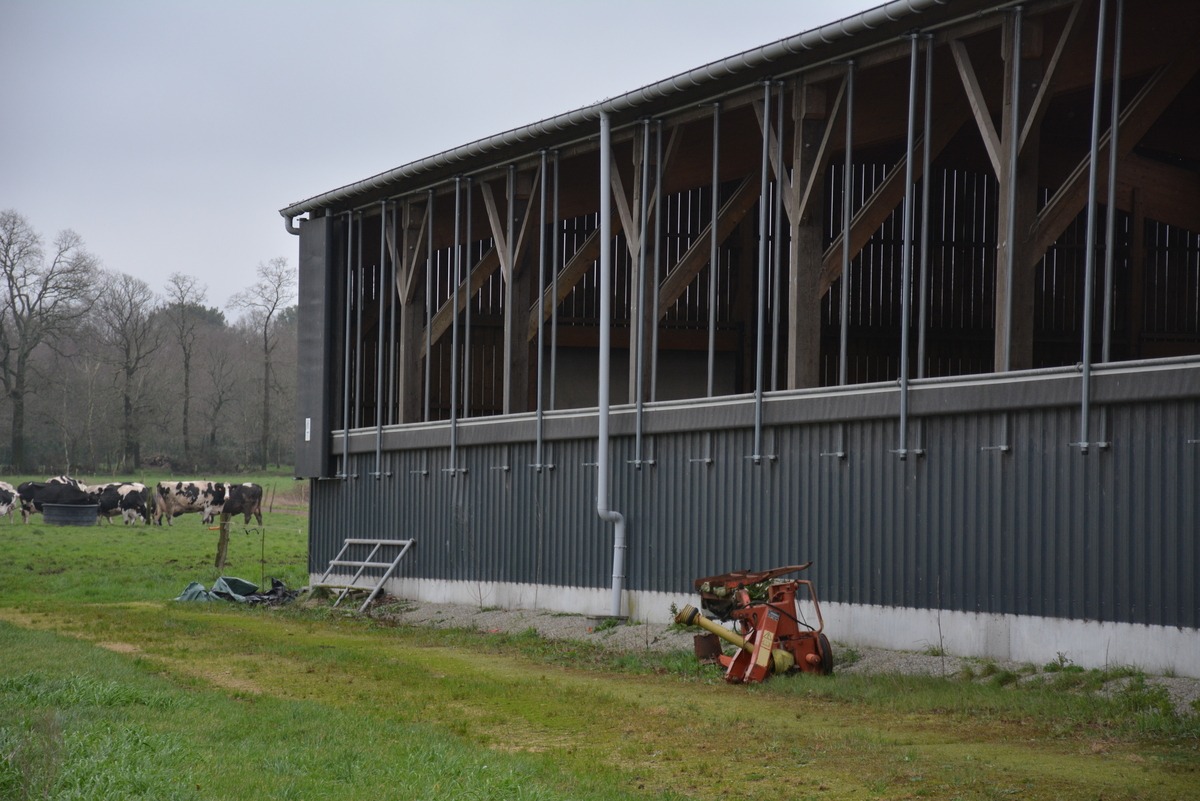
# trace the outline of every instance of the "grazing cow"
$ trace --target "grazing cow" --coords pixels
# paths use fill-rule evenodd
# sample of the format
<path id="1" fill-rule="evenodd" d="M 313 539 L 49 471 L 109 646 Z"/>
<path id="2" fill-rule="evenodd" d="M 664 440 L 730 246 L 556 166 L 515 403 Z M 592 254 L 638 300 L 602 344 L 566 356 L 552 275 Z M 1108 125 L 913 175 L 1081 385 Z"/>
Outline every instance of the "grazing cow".
<path id="1" fill-rule="evenodd" d="M 35 513 L 41 513 L 45 504 L 83 505 L 95 503 L 92 497 L 87 491 L 79 489 L 78 482 L 72 484 L 53 482 L 25 482 L 17 488 L 24 523 L 28 523 L 29 517 Z"/>
<path id="2" fill-rule="evenodd" d="M 98 506 L 98 515 L 107 519 L 111 523 L 111 518 L 120 515 L 126 525 L 134 524 L 139 517 L 149 524 L 150 518 L 147 501 L 148 495 L 146 485 L 135 482 L 116 482 L 92 487 L 90 492 Z"/>
<path id="3" fill-rule="evenodd" d="M 244 515 L 244 522 L 248 524 L 252 515 L 255 517 L 257 524 L 261 526 L 263 521 L 261 507 L 263 491 L 261 486 L 250 482 L 239 484 L 227 483 L 214 485 L 209 496 L 210 501 L 204 512 L 204 523 L 210 523 L 215 517 L 220 517 L 222 523 L 226 522 L 232 517 L 239 514 Z"/>
<path id="4" fill-rule="evenodd" d="M 18 504 L 18 496 L 16 488 L 8 482 L 0 481 L 0 516 L 8 516 L 11 524 L 14 509 Z"/>
<path id="5" fill-rule="evenodd" d="M 153 519 L 158 525 L 162 525 L 162 520 L 165 516 L 169 525 L 173 525 L 173 518 L 186 513 L 204 513 L 212 503 L 215 496 L 220 495 L 222 504 L 224 496 L 224 485 L 215 482 L 203 481 L 177 481 L 175 482 L 159 482 L 156 487 Z M 205 514 L 206 523 L 209 517 Z"/>
<path id="6" fill-rule="evenodd" d="M 52 484 L 60 484 L 72 486 L 84 492 L 88 492 L 91 488 L 82 482 L 68 475 L 61 475 L 48 478 L 45 483 Z"/>

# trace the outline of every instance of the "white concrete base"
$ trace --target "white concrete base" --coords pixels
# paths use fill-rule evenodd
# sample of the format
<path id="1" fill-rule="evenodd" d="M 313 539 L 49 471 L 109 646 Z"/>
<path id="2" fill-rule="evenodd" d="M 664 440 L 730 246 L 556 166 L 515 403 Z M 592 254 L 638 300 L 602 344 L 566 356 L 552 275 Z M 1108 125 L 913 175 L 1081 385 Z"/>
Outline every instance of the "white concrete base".
<path id="1" fill-rule="evenodd" d="M 948 654 L 1039 664 L 1066 660 L 1083 668 L 1132 667 L 1154 674 L 1200 678 L 1200 630 L 1134 624 L 833 603 L 821 604 L 826 634 L 834 643 L 916 651 L 938 648 Z M 612 589 L 500 583 L 439 581 L 418 579 L 392 579 L 384 586 L 388 595 L 431 603 L 453 603 L 514 609 L 537 609 L 598 616 L 609 615 Z M 699 601 L 694 595 L 626 591 L 624 613 L 636 621 L 671 623 L 671 608 Z"/>

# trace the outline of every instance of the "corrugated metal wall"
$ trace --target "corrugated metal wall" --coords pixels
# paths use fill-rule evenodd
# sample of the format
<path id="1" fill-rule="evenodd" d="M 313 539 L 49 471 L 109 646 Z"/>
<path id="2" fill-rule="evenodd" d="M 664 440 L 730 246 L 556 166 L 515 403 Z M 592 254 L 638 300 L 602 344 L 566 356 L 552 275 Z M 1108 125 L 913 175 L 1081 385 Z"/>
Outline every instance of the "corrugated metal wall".
<path id="1" fill-rule="evenodd" d="M 895 389 L 879 385 L 836 393 L 777 393 L 768 405 L 763 453 L 772 457 L 755 466 L 749 399 L 712 404 L 650 406 L 643 458 L 655 464 L 636 469 L 631 410 L 614 410 L 612 502 L 628 519 L 627 587 L 636 590 L 688 592 L 694 577 L 743 568 L 764 568 L 810 560 L 824 600 L 853 603 L 1200 627 L 1200 593 L 1193 579 L 1200 571 L 1200 443 L 1200 361 L 1144 371 L 1130 366 L 1097 384 L 1107 405 L 1093 408 L 1092 430 L 1113 444 L 1083 456 L 1077 447 L 1080 408 L 1070 402 L 1079 380 L 1067 371 L 915 385 L 909 446 L 926 454 L 898 459 Z M 352 438 L 351 480 L 314 482 L 310 570 L 320 573 L 346 536 L 413 537 L 418 544 L 402 566 L 403 575 L 448 580 L 596 587 L 610 586 L 612 530 L 595 515 L 595 417 L 577 414 L 547 419 L 547 460 L 555 469 L 536 472 L 535 443 L 513 434 L 515 424 L 496 417 L 461 432 L 458 461 L 468 472 L 452 477 L 447 447 L 425 444 L 450 438 L 445 426 L 391 431 L 383 467 L 392 477 L 374 480 L 374 451 Z M 853 418 L 837 420 L 837 408 L 856 410 Z"/>

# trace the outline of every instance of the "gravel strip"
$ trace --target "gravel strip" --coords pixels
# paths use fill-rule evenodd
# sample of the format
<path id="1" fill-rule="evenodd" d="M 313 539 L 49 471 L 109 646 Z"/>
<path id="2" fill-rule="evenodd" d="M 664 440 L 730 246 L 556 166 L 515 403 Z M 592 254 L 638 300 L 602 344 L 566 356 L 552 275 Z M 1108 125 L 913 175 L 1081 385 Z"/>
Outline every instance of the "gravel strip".
<path id="1" fill-rule="evenodd" d="M 697 629 L 682 629 L 658 623 L 603 624 L 604 619 L 572 614 L 535 610 L 509 610 L 468 605 L 422 603 L 389 597 L 373 606 L 369 615 L 408 625 L 475 630 L 483 632 L 517 634 L 534 628 L 542 638 L 588 642 L 616 651 L 647 650 L 659 651 L 691 650 Z M 1054 675 L 1031 665 L 993 660 L 845 645 L 834 640 L 835 673 L 853 675 L 909 675 L 960 678 L 969 670 L 983 682 L 1002 672 L 1014 673 L 1022 683 Z M 1164 687 L 1180 715 L 1200 715 L 1200 679 L 1173 677 L 1146 676 L 1147 684 Z M 1127 679 L 1111 681 L 1108 690 L 1115 693 Z"/>

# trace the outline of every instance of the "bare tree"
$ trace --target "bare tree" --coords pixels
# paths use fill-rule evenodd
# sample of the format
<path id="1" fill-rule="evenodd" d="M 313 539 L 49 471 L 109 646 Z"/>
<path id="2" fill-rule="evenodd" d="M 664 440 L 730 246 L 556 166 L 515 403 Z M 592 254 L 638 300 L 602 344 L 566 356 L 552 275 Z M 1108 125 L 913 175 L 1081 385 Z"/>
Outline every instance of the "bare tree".
<path id="1" fill-rule="evenodd" d="M 106 281 L 106 290 L 97 302 L 95 318 L 101 350 L 100 359 L 115 370 L 114 380 L 118 386 L 122 402 L 122 462 L 127 461 L 133 467 L 139 467 L 141 458 L 138 422 L 141 412 L 146 411 L 148 372 L 147 367 L 151 357 L 162 343 L 161 329 L 155 324 L 156 296 L 147 283 L 128 274 L 115 274 Z"/>
<path id="2" fill-rule="evenodd" d="M 0 381 L 12 404 L 12 464 L 20 470 L 28 469 L 25 438 L 27 398 L 31 391 L 32 355 L 39 344 L 53 344 L 65 337 L 91 307 L 96 261 L 84 248 L 82 238 L 67 229 L 55 238 L 52 254 L 48 261 L 40 237 L 23 216 L 12 210 L 0 211 Z"/>
<path id="3" fill-rule="evenodd" d="M 190 437 L 191 369 L 198 333 L 197 328 L 204 314 L 203 304 L 206 299 L 206 288 L 200 284 L 197 278 L 176 272 L 169 277 L 166 293 L 166 303 L 163 312 L 175 343 L 179 349 L 182 361 L 182 416 L 181 423 L 183 454 L 185 461 L 190 457 Z"/>
<path id="4" fill-rule="evenodd" d="M 291 304 L 295 297 L 296 274 L 284 257 L 276 257 L 265 264 L 260 263 L 257 269 L 258 281 L 252 286 L 234 296 L 230 301 L 231 305 L 246 312 L 248 321 L 261 340 L 263 361 L 261 424 L 259 456 L 261 468 L 267 467 L 271 422 L 272 354 L 278 342 L 274 324 L 277 316 Z"/>

